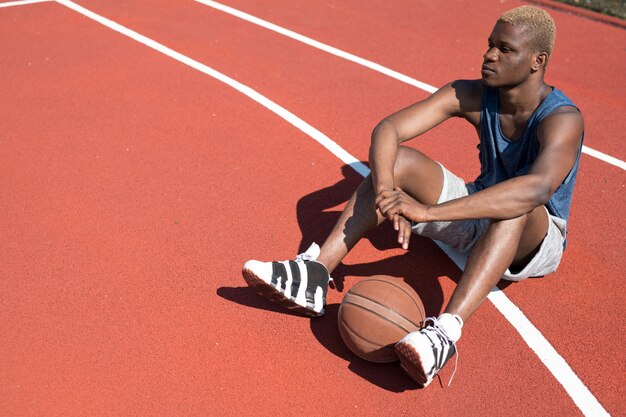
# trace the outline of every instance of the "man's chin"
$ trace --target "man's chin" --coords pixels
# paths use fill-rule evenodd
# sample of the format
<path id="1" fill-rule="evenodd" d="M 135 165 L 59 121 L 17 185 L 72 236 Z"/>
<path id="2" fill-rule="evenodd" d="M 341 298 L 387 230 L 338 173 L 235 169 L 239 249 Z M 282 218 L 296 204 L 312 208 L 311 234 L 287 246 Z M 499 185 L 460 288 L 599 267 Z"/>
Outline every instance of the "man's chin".
<path id="1" fill-rule="evenodd" d="M 496 87 L 495 83 L 491 80 L 485 77 L 482 77 L 481 80 L 482 85 L 485 87 L 492 88 Z"/>

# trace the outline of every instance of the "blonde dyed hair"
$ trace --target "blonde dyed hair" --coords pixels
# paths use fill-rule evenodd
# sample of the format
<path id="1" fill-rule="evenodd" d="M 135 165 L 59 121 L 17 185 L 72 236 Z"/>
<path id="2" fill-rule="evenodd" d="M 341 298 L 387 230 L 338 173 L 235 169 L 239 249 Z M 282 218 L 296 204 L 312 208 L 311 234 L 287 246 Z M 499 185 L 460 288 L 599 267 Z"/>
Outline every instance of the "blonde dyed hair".
<path id="1" fill-rule="evenodd" d="M 498 20 L 499 23 L 508 23 L 514 26 L 522 26 L 526 28 L 533 52 L 546 52 L 549 56 L 552 52 L 556 33 L 556 26 L 553 19 L 545 10 L 532 6 L 520 6 L 504 13 Z"/>

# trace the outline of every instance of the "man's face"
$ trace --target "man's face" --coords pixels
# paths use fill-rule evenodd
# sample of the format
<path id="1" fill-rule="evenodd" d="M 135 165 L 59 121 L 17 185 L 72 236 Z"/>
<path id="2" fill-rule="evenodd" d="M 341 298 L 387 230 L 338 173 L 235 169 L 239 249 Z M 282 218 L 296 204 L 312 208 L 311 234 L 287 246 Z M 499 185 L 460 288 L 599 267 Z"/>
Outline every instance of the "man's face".
<path id="1" fill-rule="evenodd" d="M 533 63 L 534 55 L 531 50 L 528 34 L 526 32 L 526 28 L 521 26 L 514 26 L 508 23 L 497 23 L 494 28 L 488 40 L 488 49 L 483 56 L 484 61 L 481 72 L 483 85 L 487 87 L 510 87 L 518 85 L 525 81 L 531 73 L 531 67 Z"/>

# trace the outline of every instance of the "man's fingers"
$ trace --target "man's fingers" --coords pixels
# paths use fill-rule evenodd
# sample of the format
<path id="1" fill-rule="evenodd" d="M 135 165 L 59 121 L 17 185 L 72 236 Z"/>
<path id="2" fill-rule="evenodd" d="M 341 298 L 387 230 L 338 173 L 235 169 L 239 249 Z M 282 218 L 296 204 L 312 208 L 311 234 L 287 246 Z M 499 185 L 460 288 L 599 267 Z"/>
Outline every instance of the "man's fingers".
<path id="1" fill-rule="evenodd" d="M 377 204 L 382 200 L 396 193 L 395 191 L 391 190 L 383 190 L 376 195 L 375 201 Z"/>
<path id="2" fill-rule="evenodd" d="M 393 193 L 392 191 L 392 193 L 386 196 L 379 198 L 376 199 L 376 205 L 380 208 L 387 207 L 393 205 L 398 205 L 402 203 L 402 199 L 400 195 L 397 193 Z"/>
<path id="3" fill-rule="evenodd" d="M 392 197 L 400 195 L 402 192 L 397 191 L 393 190 L 384 190 L 380 192 L 379 192 L 375 198 L 375 201 L 378 202 L 383 199 Z"/>
<path id="4" fill-rule="evenodd" d="M 390 220 L 392 220 L 393 213 L 389 213 L 389 210 L 393 208 L 394 202 L 391 198 L 386 198 L 382 200 L 377 204 L 377 205 L 382 214 L 388 218 Z"/>
<path id="5" fill-rule="evenodd" d="M 394 202 L 391 203 L 381 208 L 381 211 L 385 217 L 387 217 L 389 220 L 394 221 L 394 216 L 400 215 L 402 214 L 399 208 Z M 395 227 L 395 222 L 394 225 Z"/>
<path id="6" fill-rule="evenodd" d="M 410 222 L 409 222 L 405 220 L 404 225 L 405 223 L 404 230 L 403 249 L 408 250 L 410 238 L 411 238 L 412 231 Z"/>
<path id="7" fill-rule="evenodd" d="M 398 237 L 398 241 L 402 246 L 403 249 L 408 249 L 409 242 L 411 234 L 411 223 L 401 216 L 398 216 L 399 220 Z"/>

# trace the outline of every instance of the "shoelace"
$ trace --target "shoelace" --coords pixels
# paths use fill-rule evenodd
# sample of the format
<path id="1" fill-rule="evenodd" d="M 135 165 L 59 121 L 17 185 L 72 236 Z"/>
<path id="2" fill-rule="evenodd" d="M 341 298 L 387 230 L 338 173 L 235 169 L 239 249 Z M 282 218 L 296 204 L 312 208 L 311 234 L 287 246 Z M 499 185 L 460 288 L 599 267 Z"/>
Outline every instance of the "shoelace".
<path id="1" fill-rule="evenodd" d="M 296 262 L 312 261 L 315 260 L 313 256 L 305 252 L 304 253 L 298 254 L 295 259 Z"/>
<path id="2" fill-rule="evenodd" d="M 453 346 L 455 350 L 455 367 L 448 384 L 448 388 L 450 386 L 453 378 L 457 370 L 459 354 L 458 350 L 455 343 L 448 335 L 443 328 L 439 326 L 438 319 L 434 317 L 429 317 L 424 320 L 424 326 L 428 320 L 433 324 L 430 326 L 430 330 L 437 334 L 439 336 L 449 341 Z M 437 375 L 439 376 L 439 372 Z"/>
<path id="3" fill-rule="evenodd" d="M 316 257 L 315 257 L 309 253 L 305 252 L 304 253 L 298 254 L 295 259 L 296 262 L 315 261 L 316 259 Z M 333 278 L 329 276 L 329 282 L 333 282 Z"/>

